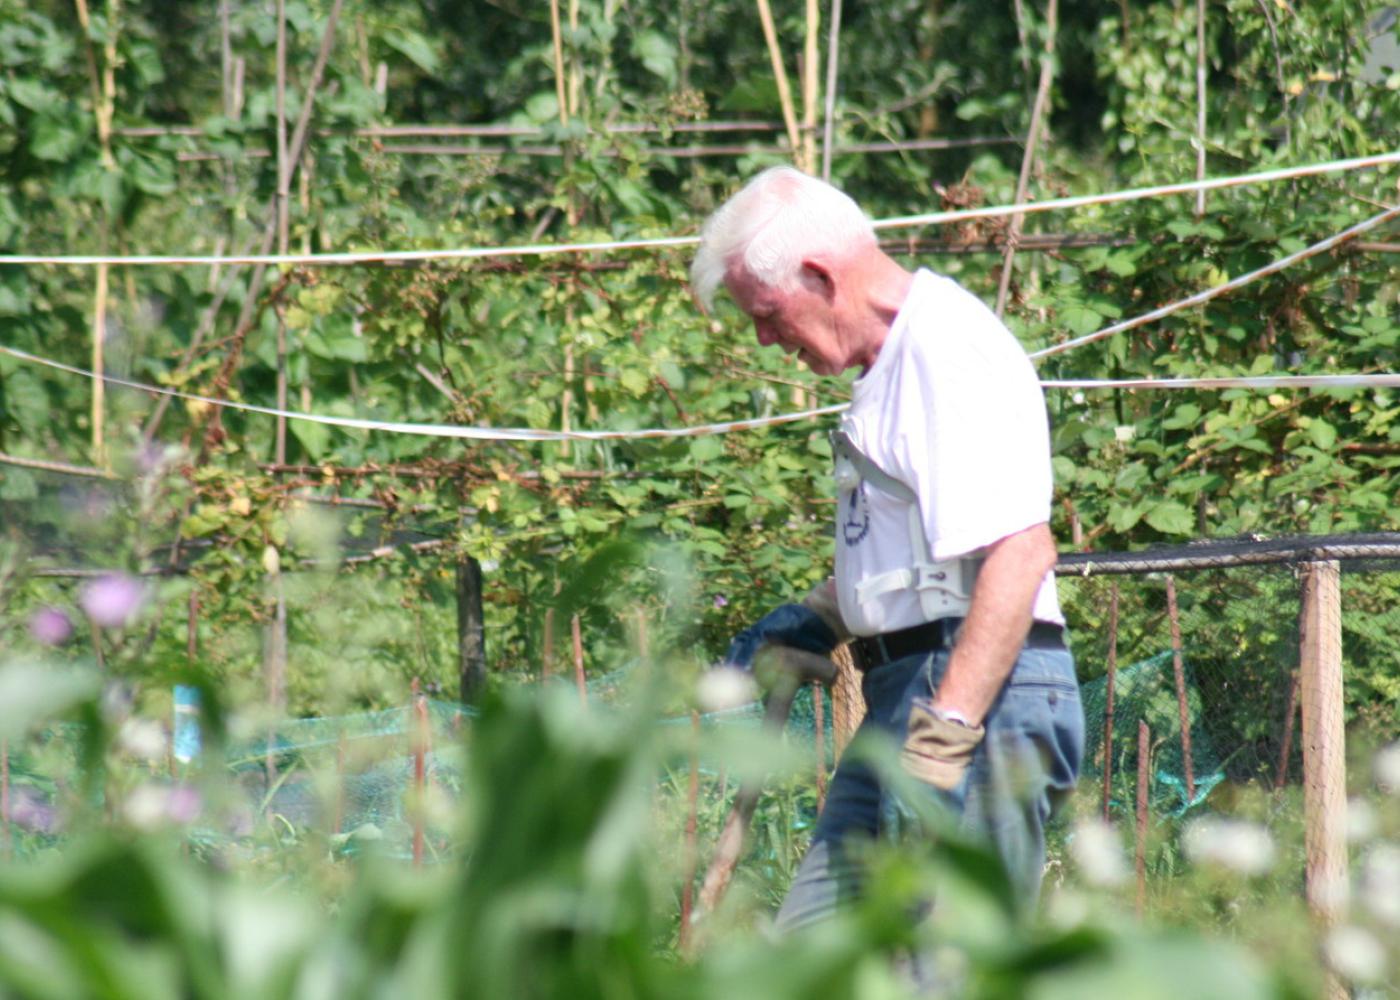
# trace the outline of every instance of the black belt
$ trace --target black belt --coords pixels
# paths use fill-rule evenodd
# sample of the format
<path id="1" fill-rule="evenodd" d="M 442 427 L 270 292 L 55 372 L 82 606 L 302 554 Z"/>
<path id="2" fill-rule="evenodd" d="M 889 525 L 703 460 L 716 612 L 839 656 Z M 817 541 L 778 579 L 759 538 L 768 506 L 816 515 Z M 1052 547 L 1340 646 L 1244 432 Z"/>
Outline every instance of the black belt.
<path id="1" fill-rule="evenodd" d="M 852 639 L 851 644 L 858 669 L 867 670 L 910 655 L 948 649 L 952 647 L 964 620 L 959 617 L 949 617 L 892 632 Z M 1028 648 L 1066 650 L 1063 626 L 1037 621 L 1032 624 L 1024 644 Z"/>

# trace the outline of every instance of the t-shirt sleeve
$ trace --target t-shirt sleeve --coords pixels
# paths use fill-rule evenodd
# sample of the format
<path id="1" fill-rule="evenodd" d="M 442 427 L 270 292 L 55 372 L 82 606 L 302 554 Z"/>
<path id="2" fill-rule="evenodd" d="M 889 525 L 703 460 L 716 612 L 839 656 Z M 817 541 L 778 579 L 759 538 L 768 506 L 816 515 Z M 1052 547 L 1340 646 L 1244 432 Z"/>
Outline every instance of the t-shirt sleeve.
<path id="1" fill-rule="evenodd" d="M 1012 534 L 1049 520 L 1053 489 L 1047 414 L 1036 371 L 1016 339 L 981 301 L 959 288 L 930 329 L 924 330 L 904 377 L 915 382 L 902 386 L 900 395 L 924 410 L 922 417 L 907 412 L 895 451 L 902 478 L 915 486 L 933 558 L 940 561 L 969 554 Z"/>

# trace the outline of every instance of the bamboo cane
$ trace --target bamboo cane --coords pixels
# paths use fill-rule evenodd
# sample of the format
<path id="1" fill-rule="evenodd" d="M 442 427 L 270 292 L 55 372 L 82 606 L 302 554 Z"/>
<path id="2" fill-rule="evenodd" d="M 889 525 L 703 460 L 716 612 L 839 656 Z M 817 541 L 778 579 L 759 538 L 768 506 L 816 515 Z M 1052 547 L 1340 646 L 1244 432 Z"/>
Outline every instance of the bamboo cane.
<path id="1" fill-rule="evenodd" d="M 575 614 L 571 618 L 571 628 L 576 685 L 578 690 L 581 703 L 586 707 L 588 703 L 586 681 L 584 669 L 584 654 L 581 636 L 581 628 L 579 615 Z"/>
<path id="2" fill-rule="evenodd" d="M 1107 822 L 1110 818 L 1111 785 L 1113 758 L 1112 747 L 1118 630 L 1118 584 L 1115 580 L 1111 586 L 1110 596 L 1109 641 L 1107 657 L 1106 694 L 1103 748 L 1102 803 L 1102 817 Z"/>
<path id="3" fill-rule="evenodd" d="M 1180 734 L 1183 757 L 1183 765 L 1187 805 L 1195 801 L 1195 788 L 1189 707 L 1185 680 L 1179 617 L 1176 593 L 1173 576 L 1167 575 L 1167 588 L 1168 610 L 1170 620 L 1174 675 L 1180 723 Z"/>
<path id="4" fill-rule="evenodd" d="M 829 30 L 826 84 L 824 98 L 824 117 L 822 175 L 823 180 L 830 181 L 835 111 L 835 100 L 837 87 L 839 54 L 839 39 L 842 9 L 842 0 L 832 0 L 831 23 Z"/>
<path id="5" fill-rule="evenodd" d="M 1144 720 L 1140 720 L 1138 734 L 1135 858 L 1136 891 L 1135 896 L 1135 913 L 1140 920 L 1144 916 L 1146 903 L 1146 841 L 1148 826 L 1148 797 L 1150 774 L 1150 759 L 1151 749 L 1149 728 Z"/>
<path id="6" fill-rule="evenodd" d="M 421 867 L 423 860 L 425 831 L 426 775 L 426 756 L 429 748 L 430 732 L 426 696 L 421 692 L 418 679 L 414 678 L 412 684 L 414 707 L 414 785 L 416 800 L 413 816 L 412 858 L 415 867 Z"/>
<path id="7" fill-rule="evenodd" d="M 288 145 L 286 114 L 286 88 L 287 84 L 286 19 L 285 0 L 277 0 L 276 72 L 275 89 L 276 145 L 276 164 L 277 184 L 275 195 L 278 255 L 285 255 L 288 249 L 290 172 L 287 165 Z M 285 314 L 279 305 L 277 309 L 276 353 L 276 397 L 278 410 L 285 410 L 287 402 L 287 334 Z M 286 461 L 286 418 L 280 414 L 276 417 L 274 450 L 276 462 L 280 464 Z"/>
<path id="8" fill-rule="evenodd" d="M 1196 179 L 1201 180 L 1205 178 L 1206 160 L 1206 72 L 1205 49 L 1205 0 L 1197 0 L 1196 11 L 1196 30 L 1197 50 L 1196 73 L 1197 108 L 1196 133 Z M 1206 205 L 1206 193 L 1203 189 L 1196 192 L 1195 205 L 1195 213 L 1198 218 L 1204 214 Z"/>
<path id="9" fill-rule="evenodd" d="M 1046 15 L 1046 38 L 1040 66 L 1040 75 L 1018 181 L 1015 202 L 1019 204 L 1024 203 L 1035 158 L 1041 126 L 1053 76 L 1054 52 L 1057 30 L 1057 0 L 1048 0 Z M 997 295 L 996 313 L 999 318 L 1004 315 L 1011 277 L 1013 260 L 1024 215 L 1020 213 L 1011 216 Z"/>
<path id="10" fill-rule="evenodd" d="M 820 17 L 818 0 L 806 0 L 806 24 L 803 72 L 803 120 L 801 168 L 811 174 L 816 168 L 816 128 L 819 94 L 819 39 Z"/>
<path id="11" fill-rule="evenodd" d="M 4 829 L 4 853 L 6 858 L 12 856 L 13 844 L 10 823 L 9 790 L 9 763 L 8 740 L 0 738 L 0 822 Z"/>
<path id="12" fill-rule="evenodd" d="M 692 737 L 689 756 L 689 778 L 687 800 L 687 815 L 684 839 L 683 877 L 678 948 L 683 955 L 689 953 L 692 942 L 692 916 L 695 878 L 698 865 L 698 800 L 699 780 L 698 747 L 701 729 L 699 713 L 692 709 L 691 716 Z"/>
<path id="13" fill-rule="evenodd" d="M 813 681 L 812 686 L 812 693 L 815 733 L 816 779 L 817 806 L 819 813 L 824 807 L 827 788 L 824 731 L 824 697 L 821 683 Z"/>
<path id="14" fill-rule="evenodd" d="M 768 0 L 757 0 L 759 14 L 777 86 L 781 110 L 792 155 L 796 161 L 801 158 L 801 146 L 796 114 L 776 31 Z"/>
<path id="15" fill-rule="evenodd" d="M 1297 713 L 1301 682 L 1301 671 L 1295 670 L 1292 675 L 1284 717 L 1284 724 L 1276 770 L 1274 786 L 1276 790 L 1281 790 L 1286 782 Z"/>

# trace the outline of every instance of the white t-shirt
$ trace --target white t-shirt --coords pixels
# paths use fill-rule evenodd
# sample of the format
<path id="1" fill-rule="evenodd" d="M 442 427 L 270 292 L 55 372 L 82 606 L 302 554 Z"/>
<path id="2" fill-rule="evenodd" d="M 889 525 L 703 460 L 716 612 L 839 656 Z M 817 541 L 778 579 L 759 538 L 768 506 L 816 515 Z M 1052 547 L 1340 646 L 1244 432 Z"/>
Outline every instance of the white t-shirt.
<path id="1" fill-rule="evenodd" d="M 1005 537 L 1049 520 L 1052 486 L 1048 425 L 1043 395 L 1034 368 L 1018 341 L 983 302 L 950 279 L 920 269 L 872 367 L 854 383 L 853 399 L 841 425 L 851 442 L 883 471 L 914 490 L 934 562 L 971 555 Z M 909 505 L 866 481 L 838 487 L 835 572 L 837 594 L 844 623 L 854 635 L 872 635 L 920 624 L 926 619 L 917 592 L 905 587 L 857 603 L 854 587 L 863 580 L 909 567 L 917 560 L 911 549 Z M 1052 573 L 1045 575 L 1032 607 L 1035 620 L 1063 624 Z"/>

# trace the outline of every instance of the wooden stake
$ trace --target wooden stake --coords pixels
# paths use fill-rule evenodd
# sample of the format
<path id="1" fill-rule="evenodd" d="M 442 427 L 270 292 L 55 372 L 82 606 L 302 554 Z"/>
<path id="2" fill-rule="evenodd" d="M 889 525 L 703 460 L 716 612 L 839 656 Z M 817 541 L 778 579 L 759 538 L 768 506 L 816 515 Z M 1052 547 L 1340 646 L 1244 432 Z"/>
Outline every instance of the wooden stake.
<path id="1" fill-rule="evenodd" d="M 336 756 L 336 784 L 331 832 L 333 836 L 340 834 L 344 821 L 344 817 L 346 797 L 345 792 L 345 773 L 346 739 L 343 731 L 338 738 Z"/>
<path id="2" fill-rule="evenodd" d="M 553 651 L 555 635 L 555 607 L 546 608 L 543 627 L 541 667 L 541 683 L 547 681 L 553 674 Z"/>
<path id="3" fill-rule="evenodd" d="M 1197 0 L 1197 16 L 1196 20 L 1197 52 L 1196 74 L 1197 106 L 1196 138 L 1197 142 L 1196 179 L 1203 180 L 1205 176 L 1206 158 L 1206 68 L 1205 45 L 1205 0 Z M 1195 205 L 1195 213 L 1198 218 L 1204 214 L 1206 205 L 1206 193 L 1203 189 L 1196 192 Z"/>
<path id="4" fill-rule="evenodd" d="M 796 115 L 774 23 L 768 0 L 756 0 L 764 35 L 777 87 L 783 118 L 787 133 L 792 155 L 800 167 L 802 152 Z"/>
<path id="5" fill-rule="evenodd" d="M 588 702 L 584 665 L 584 657 L 579 616 L 576 614 L 571 617 L 571 629 L 576 683 L 582 704 L 586 707 Z"/>
<path id="6" fill-rule="evenodd" d="M 1110 614 L 1108 630 L 1109 641 L 1107 657 L 1106 696 L 1104 723 L 1102 789 L 1102 817 L 1106 823 L 1110 818 L 1111 787 L 1113 758 L 1113 743 L 1114 707 L 1118 629 L 1118 584 L 1116 580 L 1111 583 L 1110 598 Z"/>
<path id="7" fill-rule="evenodd" d="M 486 663 L 484 643 L 484 614 L 482 569 L 479 560 L 464 554 L 456 562 L 456 579 L 458 650 L 459 698 L 462 704 L 475 704 L 485 686 L 486 678 Z"/>
<path id="8" fill-rule="evenodd" d="M 414 706 L 414 786 L 416 800 L 413 815 L 412 859 L 415 866 L 421 866 L 423 861 L 426 792 L 426 757 L 430 741 L 430 730 L 426 697 L 421 691 L 417 677 L 412 680 L 412 691 Z"/>
<path id="9" fill-rule="evenodd" d="M 1041 62 L 1039 82 L 1031 116 L 1015 199 L 1017 204 L 1023 203 L 1026 197 L 1039 139 L 1040 128 L 1048 98 L 1054 67 L 1054 50 L 1057 31 L 1057 0 L 1048 0 L 1046 16 L 1046 38 Z M 1024 215 L 1019 213 L 1012 216 L 1009 226 L 998 290 L 996 314 L 1003 317 L 1009 292 L 1013 260 Z"/>
<path id="10" fill-rule="evenodd" d="M 689 955 L 691 947 L 691 923 L 695 878 L 698 865 L 698 795 L 699 785 L 698 752 L 701 730 L 699 713 L 692 709 L 691 716 L 692 738 L 689 757 L 689 777 L 683 863 L 683 877 L 678 948 L 682 955 Z"/>
<path id="11" fill-rule="evenodd" d="M 824 98 L 824 123 L 822 169 L 822 180 L 830 181 L 836 94 L 837 88 L 839 53 L 839 41 L 842 10 L 842 0 L 832 0 L 831 17 L 828 42 L 826 84 Z"/>
<path id="12" fill-rule="evenodd" d="M 826 773 L 824 727 L 824 701 L 822 685 L 814 680 L 812 684 L 812 692 L 815 732 L 816 778 L 816 788 L 818 809 L 819 813 L 824 807 L 826 792 Z"/>
<path id="13" fill-rule="evenodd" d="M 107 459 L 105 444 L 105 383 L 102 377 L 105 365 L 105 336 L 108 290 L 108 266 L 104 263 L 97 265 L 92 324 L 92 339 L 91 364 L 94 375 L 91 405 L 92 442 L 93 465 L 106 469 Z M 102 226 L 104 251 L 106 226 L 105 221 Z"/>
<path id="14" fill-rule="evenodd" d="M 568 126 L 568 101 L 566 93 L 566 73 L 564 64 L 562 42 L 562 33 L 558 0 L 550 0 L 550 16 L 552 39 L 556 96 L 562 126 Z"/>
<path id="15" fill-rule="evenodd" d="M 287 163 L 288 147 L 286 112 L 286 27 L 285 0 L 277 0 L 277 17 L 275 85 L 276 151 L 277 187 L 275 193 L 278 255 L 285 255 L 288 250 L 289 222 L 289 196 L 291 173 Z M 276 397 L 278 410 L 285 410 L 287 406 L 287 333 L 284 309 L 279 304 L 276 309 L 277 320 L 276 341 Z M 279 465 L 286 462 L 286 418 L 280 414 L 276 417 L 274 448 L 275 460 Z"/>
<path id="16" fill-rule="evenodd" d="M 4 854 L 7 859 L 12 856 L 13 845 L 10 823 L 9 792 L 9 767 L 8 740 L 0 739 L 0 822 L 4 829 Z"/>
<path id="17" fill-rule="evenodd" d="M 1292 674 L 1284 717 L 1284 723 L 1274 785 L 1276 790 L 1281 790 L 1286 783 L 1297 712 L 1301 681 L 1301 673 L 1295 669 Z"/>
<path id="18" fill-rule="evenodd" d="M 1168 575 L 1166 579 L 1169 618 L 1170 622 L 1174 674 L 1179 713 L 1182 753 L 1187 806 L 1195 801 L 1195 788 L 1192 751 L 1189 706 L 1185 680 L 1178 607 L 1173 575 Z"/>
<path id="19" fill-rule="evenodd" d="M 1335 561 L 1306 563 L 1302 581 L 1300 672 L 1301 683 L 1306 869 L 1306 894 L 1310 909 L 1323 926 L 1334 924 L 1344 912 L 1347 889 L 1345 754 L 1341 629 L 1340 565 Z"/>
<path id="20" fill-rule="evenodd" d="M 811 174 L 816 171 L 816 130 L 819 89 L 819 45 L 820 17 L 818 0 L 806 0 L 805 37 L 803 75 L 803 141 L 800 167 Z"/>
<path id="21" fill-rule="evenodd" d="M 1136 880 L 1135 911 L 1138 918 L 1142 919 L 1145 913 L 1146 899 L 1146 869 L 1145 865 L 1148 824 L 1150 765 L 1151 748 L 1149 727 L 1145 721 L 1140 720 L 1138 733 L 1135 864 Z"/>

